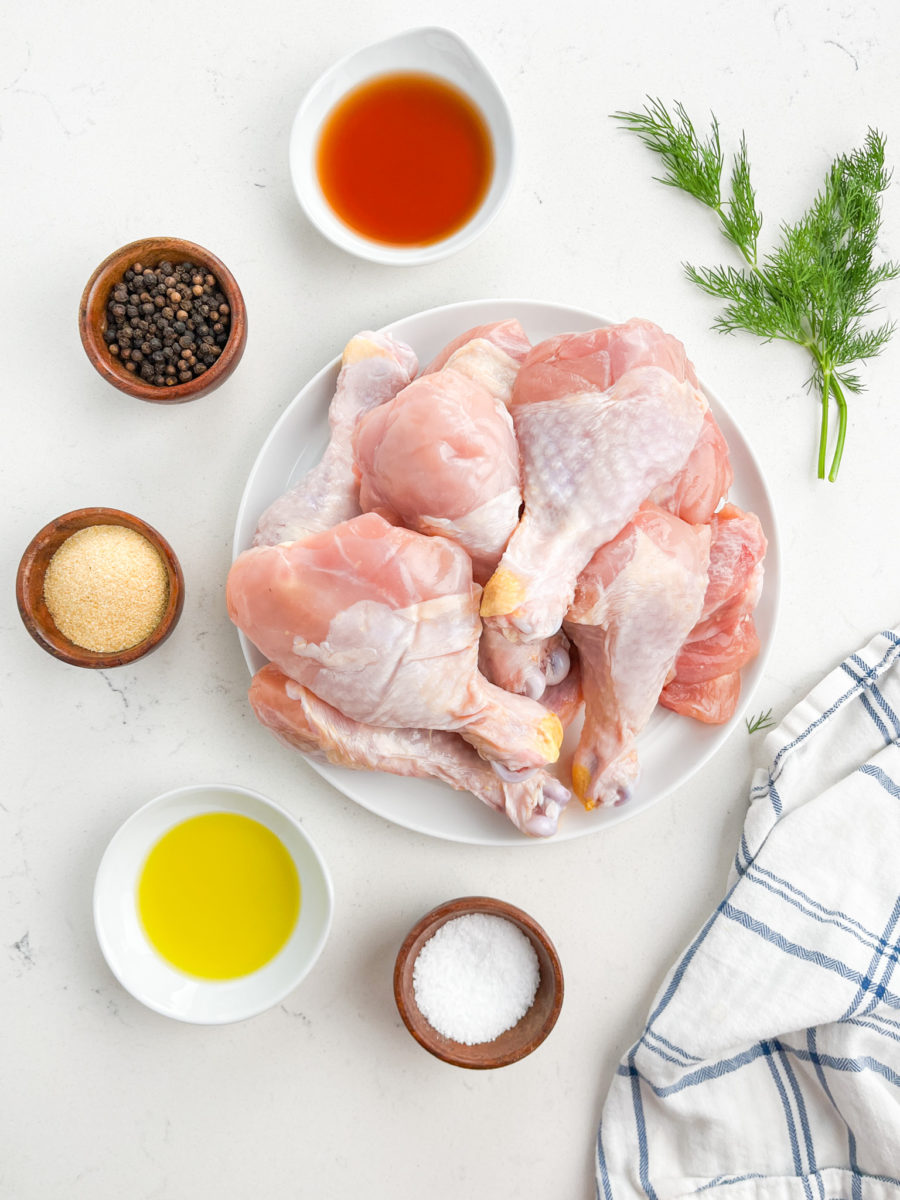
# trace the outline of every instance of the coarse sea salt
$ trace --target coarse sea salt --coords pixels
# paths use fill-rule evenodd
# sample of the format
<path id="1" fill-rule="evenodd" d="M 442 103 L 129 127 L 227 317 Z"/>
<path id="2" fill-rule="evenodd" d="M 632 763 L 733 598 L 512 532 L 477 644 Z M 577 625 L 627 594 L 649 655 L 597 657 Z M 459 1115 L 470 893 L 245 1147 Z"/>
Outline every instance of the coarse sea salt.
<path id="1" fill-rule="evenodd" d="M 423 946 L 414 962 L 413 981 L 416 1004 L 423 1015 L 438 1032 L 467 1046 L 492 1041 L 519 1021 L 531 1007 L 540 979 L 539 961 L 531 941 L 516 925 L 502 917 L 480 913 L 471 913 L 454 918 L 444 924 Z"/>

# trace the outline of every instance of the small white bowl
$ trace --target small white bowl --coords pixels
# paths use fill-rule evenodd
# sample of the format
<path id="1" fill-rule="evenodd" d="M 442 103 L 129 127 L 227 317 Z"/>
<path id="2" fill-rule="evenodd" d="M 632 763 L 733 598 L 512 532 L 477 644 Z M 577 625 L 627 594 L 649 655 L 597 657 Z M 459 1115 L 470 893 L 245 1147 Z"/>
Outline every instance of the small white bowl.
<path id="1" fill-rule="evenodd" d="M 290 169 L 297 197 L 309 220 L 333 243 L 351 253 L 374 262 L 396 265 L 418 265 L 442 259 L 469 244 L 486 229 L 502 207 L 512 183 L 515 149 L 513 125 L 507 104 L 488 69 L 456 34 L 444 28 L 428 27 L 411 30 L 346 56 L 331 67 L 309 90 L 296 113 L 290 140 Z M 328 203 L 319 184 L 316 167 L 316 153 L 323 121 L 346 93 L 373 77 L 400 71 L 414 71 L 436 76 L 459 88 L 477 106 L 487 124 L 493 144 L 494 166 L 491 183 L 481 206 L 465 226 L 441 241 L 422 246 L 393 246 L 365 238 L 343 223 Z"/>
<path id="2" fill-rule="evenodd" d="M 124 988 L 149 1008 L 168 1017 L 195 1024 L 222 1024 L 249 1018 L 275 1005 L 296 987 L 313 966 L 325 944 L 332 917 L 333 893 L 327 868 L 307 834 L 290 814 L 260 794 L 230 785 L 204 784 L 174 790 L 155 798 L 134 813 L 117 831 L 103 855 L 95 882 L 93 905 L 96 934 L 107 964 Z M 279 838 L 293 859 L 301 884 L 301 911 L 288 941 L 271 961 L 249 975 L 227 980 L 204 980 L 182 973 L 163 958 L 147 939 L 138 913 L 137 892 L 139 877 L 150 849 L 174 825 L 201 814 L 224 811 L 244 815 L 261 823 Z"/>

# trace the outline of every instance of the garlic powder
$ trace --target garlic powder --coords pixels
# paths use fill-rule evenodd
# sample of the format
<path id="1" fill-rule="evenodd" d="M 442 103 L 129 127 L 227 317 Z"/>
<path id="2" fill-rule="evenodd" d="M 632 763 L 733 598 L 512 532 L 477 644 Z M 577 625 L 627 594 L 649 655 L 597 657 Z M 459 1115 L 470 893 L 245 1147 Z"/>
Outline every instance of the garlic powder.
<path id="1" fill-rule="evenodd" d="M 84 527 L 66 539 L 50 560 L 44 579 L 44 600 L 59 631 L 72 642 L 85 649 L 102 653 L 122 652 L 147 638 L 161 621 L 168 598 L 168 580 L 165 566 L 158 552 L 143 535 L 126 526 L 103 524 Z"/>

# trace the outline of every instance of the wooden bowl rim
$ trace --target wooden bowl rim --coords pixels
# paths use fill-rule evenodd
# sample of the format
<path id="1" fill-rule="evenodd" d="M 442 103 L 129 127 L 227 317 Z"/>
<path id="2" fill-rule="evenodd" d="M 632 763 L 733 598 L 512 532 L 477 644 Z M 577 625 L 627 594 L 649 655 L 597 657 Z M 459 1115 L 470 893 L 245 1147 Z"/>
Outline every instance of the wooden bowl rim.
<path id="1" fill-rule="evenodd" d="M 442 1061 L 468 1069 L 495 1069 L 518 1061 L 534 1051 L 548 1036 L 557 1022 L 564 998 L 564 977 L 558 953 L 547 933 L 537 921 L 523 910 L 508 902 L 487 896 L 465 896 L 444 902 L 428 912 L 413 925 L 403 942 L 396 957 L 393 980 L 395 1003 L 406 1027 L 420 1045 Z M 469 1046 L 446 1037 L 431 1026 L 415 1005 L 411 970 L 422 947 L 439 928 L 457 916 L 481 913 L 507 918 L 527 935 L 535 947 L 541 966 L 541 980 L 536 998 L 545 987 L 551 996 L 546 1015 L 536 1032 L 528 1039 L 516 1038 L 517 1025 L 501 1034 L 494 1041 Z M 545 983 L 544 974 L 549 965 L 549 979 Z"/>
<path id="2" fill-rule="evenodd" d="M 16 578 L 16 599 L 21 618 L 30 635 L 45 651 L 68 664 L 85 668 L 104 669 L 129 664 L 154 651 L 170 636 L 182 612 L 184 601 L 184 580 L 181 566 L 170 544 L 156 529 L 144 520 L 122 510 L 104 507 L 90 507 L 70 511 L 50 521 L 33 537 L 21 557 Z M 81 529 L 99 524 L 115 524 L 130 528 L 143 535 L 159 553 L 166 569 L 168 584 L 167 604 L 160 621 L 146 639 L 124 650 L 104 653 L 83 648 L 72 642 L 58 630 L 43 598 L 43 578 L 52 555 L 67 538 Z"/>
<path id="3" fill-rule="evenodd" d="M 239 285 L 230 270 L 218 256 L 204 247 L 184 239 L 160 236 L 135 240 L 111 252 L 95 269 L 84 288 L 79 306 L 79 334 L 88 359 L 103 378 L 121 391 L 145 401 L 160 404 L 175 404 L 187 402 L 211 391 L 224 382 L 237 366 L 244 352 L 247 333 L 246 306 Z M 157 265 L 168 258 L 194 260 L 214 274 L 229 303 L 231 320 L 229 336 L 217 361 L 201 375 L 190 381 L 163 388 L 145 383 L 113 362 L 102 336 L 106 326 L 106 304 L 112 288 L 132 262 L 143 257 L 148 257 L 148 265 Z"/>

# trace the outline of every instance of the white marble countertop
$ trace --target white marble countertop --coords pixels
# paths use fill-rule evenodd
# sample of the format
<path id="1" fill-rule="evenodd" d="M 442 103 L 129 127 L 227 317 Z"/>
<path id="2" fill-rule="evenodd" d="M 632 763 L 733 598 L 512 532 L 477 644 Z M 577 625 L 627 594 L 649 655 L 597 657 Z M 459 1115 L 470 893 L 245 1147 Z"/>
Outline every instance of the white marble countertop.
<path id="1" fill-rule="evenodd" d="M 616 319 L 647 315 L 682 338 L 706 383 L 726 402 L 758 454 L 779 513 L 784 565 L 783 607 L 769 664 L 753 706 L 780 716 L 845 654 L 900 617 L 900 560 L 892 531 L 898 486 L 900 336 L 864 373 L 869 391 L 851 400 L 851 428 L 838 484 L 814 480 L 817 404 L 803 389 L 808 367 L 799 349 L 711 331 L 716 306 L 685 281 L 680 262 L 725 262 L 729 252 L 703 209 L 652 181 L 657 163 L 607 116 L 650 95 L 682 100 L 698 121 L 713 109 L 730 144 L 744 128 L 767 226 L 800 215 L 834 155 L 860 144 L 870 124 L 886 133 L 889 161 L 900 161 L 895 69 L 900 21 L 893 2 L 647 3 L 604 7 L 578 0 L 359 3 L 179 4 L 165 0 L 143 9 L 48 2 L 5 6 L 0 37 L 0 189 L 3 218 L 4 587 L 0 612 L 4 786 L 0 790 L 0 1025 L 3 1035 L 0 1195 L 9 1200 L 294 1197 L 587 1197 L 593 1193 L 592 1140 L 614 1065 L 635 1038 L 666 969 L 721 895 L 762 741 L 738 726 L 716 758 L 670 798 L 601 835 L 513 850 L 458 845 L 411 833 L 356 807 L 256 725 L 246 701 L 247 670 L 222 602 L 235 516 L 245 479 L 268 431 L 302 384 L 356 332 L 452 300 L 513 295 L 580 306 Z M 219 1029 L 182 1025 L 142 1008 L 110 975 L 93 934 L 90 893 L 101 853 L 118 825 L 151 796 L 202 780 L 238 783 L 267 794 L 299 816 L 328 860 L 337 894 L 333 932 L 315 971 L 279 1006 L 249 1021 Z M 387 34 L 424 23 L 452 26 L 491 68 L 511 104 L 520 146 L 516 185 L 503 213 L 480 240 L 457 256 L 420 269 L 386 268 L 354 260 L 321 239 L 300 214 L 287 176 L 287 131 L 304 90 L 335 57 Z M 394 954 L 412 921 L 441 900 L 477 891 L 526 907 L 555 939 L 566 972 L 566 1000 L 554 1034 L 532 1057 L 499 1072 L 460 1072 L 426 1055 L 402 1027 L 390 990 Z M 235 271 L 249 307 L 249 342 L 241 367 L 220 390 L 188 406 L 149 406 L 111 389 L 90 367 L 77 340 L 76 308 L 86 277 L 111 248 L 163 231 L 209 246 Z M 14 603 L 14 572 L 29 538 L 56 514 L 94 504 L 137 512 L 167 536 L 184 564 L 187 600 L 179 628 L 162 649 L 134 667 L 88 673 L 46 656 L 25 633 Z M 887 192 L 882 253 L 900 258 L 900 190 Z M 900 286 L 882 291 L 887 312 L 900 316 Z"/>

